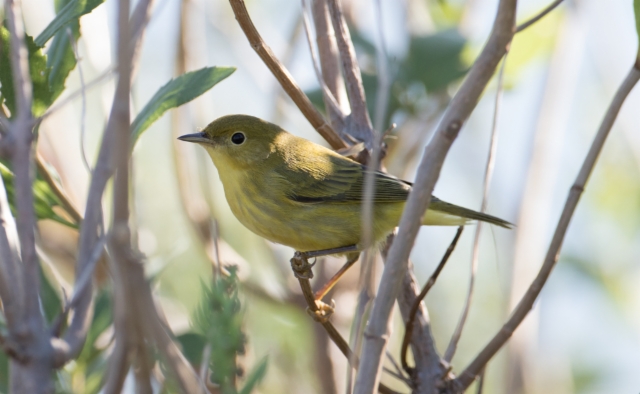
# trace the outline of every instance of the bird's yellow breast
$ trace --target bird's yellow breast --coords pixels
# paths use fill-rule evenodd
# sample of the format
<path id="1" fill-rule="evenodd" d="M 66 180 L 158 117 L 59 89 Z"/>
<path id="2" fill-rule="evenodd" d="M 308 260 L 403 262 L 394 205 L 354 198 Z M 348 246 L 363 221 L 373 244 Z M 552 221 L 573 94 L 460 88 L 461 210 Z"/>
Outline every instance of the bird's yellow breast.
<path id="1" fill-rule="evenodd" d="M 282 183 L 275 188 L 273 182 L 279 182 L 279 177 L 273 169 L 253 169 L 249 171 L 234 166 L 223 158 L 211 155 L 219 171 L 227 201 L 234 215 L 244 226 L 265 239 L 291 247 L 298 251 L 310 251 L 331 249 L 346 246 L 359 245 L 361 236 L 361 203 L 300 203 L 287 197 L 286 183 Z M 374 238 L 378 240 L 393 230 L 400 216 L 405 203 L 391 203 L 387 204 L 376 204 L 374 213 L 375 221 L 373 231 Z"/>

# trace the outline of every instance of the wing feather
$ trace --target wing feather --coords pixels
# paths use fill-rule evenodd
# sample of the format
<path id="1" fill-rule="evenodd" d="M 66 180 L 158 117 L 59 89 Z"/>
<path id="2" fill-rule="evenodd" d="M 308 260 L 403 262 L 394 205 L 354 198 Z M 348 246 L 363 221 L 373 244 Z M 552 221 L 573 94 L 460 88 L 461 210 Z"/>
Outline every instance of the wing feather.
<path id="1" fill-rule="evenodd" d="M 364 184 L 366 167 L 354 161 L 335 154 L 314 156 L 313 160 L 298 160 L 278 170 L 283 179 L 295 179 L 295 183 L 291 182 L 287 195 L 291 200 L 302 203 L 312 203 L 331 202 L 342 203 L 361 202 L 364 198 Z M 375 187 L 374 202 L 398 202 L 405 201 L 411 188 L 409 183 L 387 174 L 375 171 Z"/>

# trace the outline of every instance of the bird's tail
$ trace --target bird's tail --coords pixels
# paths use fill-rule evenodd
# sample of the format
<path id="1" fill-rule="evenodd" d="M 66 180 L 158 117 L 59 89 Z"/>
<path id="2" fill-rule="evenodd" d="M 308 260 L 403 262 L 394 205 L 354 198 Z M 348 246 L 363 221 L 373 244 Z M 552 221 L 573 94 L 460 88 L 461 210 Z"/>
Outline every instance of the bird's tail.
<path id="1" fill-rule="evenodd" d="M 462 207 L 442 201 L 433 196 L 429 208 L 423 218 L 422 225 L 463 225 L 472 220 L 477 220 L 500 226 L 509 229 L 513 227 L 513 224 L 499 218 Z"/>

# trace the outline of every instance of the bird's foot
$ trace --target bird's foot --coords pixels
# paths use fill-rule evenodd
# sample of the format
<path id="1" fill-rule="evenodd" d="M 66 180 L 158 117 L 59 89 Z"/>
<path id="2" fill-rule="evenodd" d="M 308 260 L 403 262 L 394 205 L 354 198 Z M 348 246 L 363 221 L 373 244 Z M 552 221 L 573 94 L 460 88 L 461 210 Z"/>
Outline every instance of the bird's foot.
<path id="1" fill-rule="evenodd" d="M 310 308 L 307 308 L 307 312 L 315 321 L 320 323 L 324 323 L 328 322 L 331 316 L 335 311 L 335 302 L 333 299 L 331 302 L 331 306 L 319 300 L 316 300 L 315 303 L 317 307 L 315 311 Z"/>
<path id="2" fill-rule="evenodd" d="M 307 255 L 303 252 L 296 251 L 293 258 L 292 257 L 290 261 L 292 269 L 296 278 L 301 279 L 313 279 L 313 274 L 312 269 L 316 262 L 309 263 Z"/>

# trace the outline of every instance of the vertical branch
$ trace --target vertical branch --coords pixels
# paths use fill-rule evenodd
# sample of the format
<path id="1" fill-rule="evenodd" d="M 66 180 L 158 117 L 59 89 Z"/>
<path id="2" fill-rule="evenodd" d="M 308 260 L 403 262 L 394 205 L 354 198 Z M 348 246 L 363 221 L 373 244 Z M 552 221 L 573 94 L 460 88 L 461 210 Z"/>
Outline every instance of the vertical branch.
<path id="1" fill-rule="evenodd" d="M 38 297 L 39 281 L 39 273 L 38 260 L 35 247 L 35 225 L 36 221 L 33 203 L 31 146 L 33 138 L 32 129 L 34 122 L 31 111 L 32 99 L 32 86 L 29 71 L 28 54 L 24 39 L 25 33 L 22 22 L 23 18 L 20 0 L 7 0 L 5 4 L 10 35 L 11 49 L 10 53 L 16 102 L 16 109 L 15 120 L 11 123 L 9 137 L 14 144 L 11 154 L 13 169 L 15 176 L 15 197 L 17 214 L 16 223 L 19 239 L 24 273 L 23 278 L 23 316 L 29 321 L 30 329 L 33 333 L 41 331 L 44 324 L 39 309 Z"/>
<path id="2" fill-rule="evenodd" d="M 87 275 L 86 271 L 92 269 L 92 255 L 103 229 L 102 197 L 107 183 L 115 171 L 120 155 L 128 154 L 129 150 L 114 153 L 115 143 L 124 146 L 122 139 L 117 139 L 118 133 L 125 134 L 129 145 L 129 92 L 131 81 L 133 58 L 141 40 L 143 29 L 147 21 L 152 0 L 141 0 L 138 4 L 129 23 L 128 16 L 129 8 L 127 4 L 127 25 L 136 27 L 132 30 L 127 26 L 126 37 L 119 29 L 118 44 L 118 60 L 117 70 L 119 75 L 114 99 L 106 128 L 103 135 L 96 164 L 93 170 L 86 203 L 84 218 L 81 226 L 76 271 L 76 278 L 81 278 Z M 62 339 L 53 342 L 55 348 L 54 365 L 59 368 L 81 351 L 91 321 L 93 300 L 93 281 L 88 281 L 86 285 L 79 288 L 77 295 L 77 302 L 70 325 Z M 122 65 L 122 55 L 128 58 L 128 65 Z M 121 51 L 120 44 L 126 46 Z"/>
<path id="3" fill-rule="evenodd" d="M 540 271 L 516 307 L 511 316 L 501 329 L 453 383 L 455 388 L 459 391 L 466 389 L 489 361 L 511 336 L 515 330 L 528 314 L 547 280 L 558 259 L 561 247 L 573 214 L 608 135 L 627 96 L 640 79 L 640 65 L 636 64 L 632 67 L 613 98 L 573 185 L 570 189 L 566 202 Z"/>
<path id="4" fill-rule="evenodd" d="M 324 81 L 329 90 L 332 94 L 341 110 L 341 113 L 335 113 L 325 101 L 325 106 L 328 110 L 330 119 L 332 125 L 339 133 L 343 133 L 344 122 L 343 113 L 345 111 L 346 97 L 346 93 L 344 85 L 344 81 L 340 72 L 339 57 L 335 35 L 334 31 L 329 19 L 327 4 L 326 0 L 312 0 L 312 12 L 316 34 L 316 41 L 318 49 L 321 72 Z"/>
<path id="5" fill-rule="evenodd" d="M 339 51 L 346 82 L 346 86 L 351 110 L 350 116 L 352 123 L 351 127 L 348 127 L 348 133 L 353 137 L 360 141 L 365 142 L 368 149 L 372 149 L 373 139 L 371 123 L 367 109 L 366 103 L 366 99 L 361 77 L 360 69 L 356 59 L 355 52 L 347 25 L 338 2 L 340 0 L 327 0 L 333 28 L 335 32 Z"/>
<path id="6" fill-rule="evenodd" d="M 385 42 L 383 23 L 383 16 L 381 0 L 376 1 L 375 11 L 378 29 L 378 46 L 376 52 L 376 69 L 378 85 L 375 107 L 374 128 L 380 133 L 387 126 L 383 124 L 386 115 L 389 98 L 389 94 L 390 82 L 388 66 L 388 55 Z"/>
<path id="7" fill-rule="evenodd" d="M 489 39 L 465 80 L 447 108 L 432 140 L 425 150 L 425 154 L 419 167 L 415 185 L 410 195 L 401 219 L 398 235 L 390 250 L 388 260 L 384 270 L 370 320 L 366 332 L 361 365 L 357 375 L 356 394 L 372 393 L 379 380 L 381 365 L 381 357 L 387 342 L 386 334 L 390 323 L 391 311 L 407 269 L 407 261 L 420 225 L 420 221 L 429 204 L 432 191 L 449 148 L 457 136 L 464 122 L 475 107 L 483 90 L 493 74 L 508 45 L 512 38 L 515 26 L 516 0 L 501 0 L 498 6 L 498 13 Z"/>
<path id="8" fill-rule="evenodd" d="M 333 127 L 340 131 L 344 128 L 345 115 L 343 114 L 338 102 L 333 93 L 329 88 L 324 80 L 320 69 L 318 63 L 312 43 L 311 35 L 307 13 L 306 1 L 302 0 L 302 19 L 312 61 L 314 70 L 323 95 L 323 99 L 327 113 L 328 113 Z"/>

